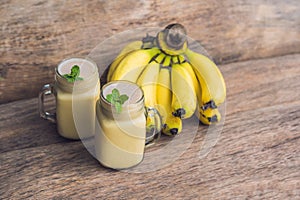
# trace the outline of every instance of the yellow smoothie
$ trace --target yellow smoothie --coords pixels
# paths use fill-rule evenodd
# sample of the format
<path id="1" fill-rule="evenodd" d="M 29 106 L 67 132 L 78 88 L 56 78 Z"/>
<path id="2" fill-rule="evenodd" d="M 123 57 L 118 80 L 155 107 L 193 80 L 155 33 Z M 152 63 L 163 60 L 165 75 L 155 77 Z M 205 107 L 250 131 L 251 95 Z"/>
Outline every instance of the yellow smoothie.
<path id="1" fill-rule="evenodd" d="M 99 97 L 100 89 L 100 85 L 98 72 L 97 65 L 93 62 L 85 59 L 77 58 L 73 58 L 62 62 L 58 67 L 56 71 L 56 82 L 55 86 L 56 98 L 56 118 L 58 131 L 60 135 L 66 138 L 73 139 L 79 139 L 81 137 L 85 138 L 94 135 L 95 119 L 95 112 L 96 102 Z M 80 68 L 80 76 L 84 80 L 79 80 L 72 83 L 68 82 L 62 75 L 70 73 L 71 68 L 75 65 L 78 65 Z M 80 132 L 80 137 L 79 136 L 78 132 Z"/>
<path id="2" fill-rule="evenodd" d="M 131 167 L 136 165 L 142 161 L 145 147 L 146 127 L 146 120 L 144 112 L 144 105 L 143 94 L 139 87 L 132 83 L 125 81 L 124 82 L 112 83 L 105 87 L 104 85 L 99 101 L 97 102 L 96 111 L 97 119 L 95 137 L 96 142 L 95 143 L 96 156 L 100 163 L 105 166 L 116 169 L 122 169 Z M 116 113 L 115 107 L 105 100 L 106 95 L 115 87 L 118 88 L 121 94 L 125 94 L 129 96 L 129 100 L 123 105 L 121 113 Z"/>

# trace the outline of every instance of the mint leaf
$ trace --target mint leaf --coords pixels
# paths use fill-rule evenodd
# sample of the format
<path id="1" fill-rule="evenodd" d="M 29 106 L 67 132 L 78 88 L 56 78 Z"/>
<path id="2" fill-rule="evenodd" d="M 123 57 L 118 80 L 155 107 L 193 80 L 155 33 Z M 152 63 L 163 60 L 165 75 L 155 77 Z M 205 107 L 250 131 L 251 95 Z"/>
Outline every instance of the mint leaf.
<path id="1" fill-rule="evenodd" d="M 123 94 L 123 96 L 122 94 L 119 98 L 122 105 L 123 104 L 127 101 L 129 97 L 128 96 Z"/>
<path id="2" fill-rule="evenodd" d="M 117 113 L 121 113 L 122 109 L 122 104 L 119 102 L 115 102 L 115 106 Z"/>
<path id="3" fill-rule="evenodd" d="M 75 80 L 73 77 L 68 74 L 66 74 L 62 76 L 67 79 L 68 82 L 73 83 Z"/>
<path id="4" fill-rule="evenodd" d="M 78 65 L 74 65 L 71 70 L 71 74 L 70 75 L 74 77 L 78 77 L 80 73 L 80 69 Z"/>
<path id="5" fill-rule="evenodd" d="M 73 78 L 69 78 L 68 81 L 68 82 L 73 83 L 74 83 L 76 79 L 72 77 Z"/>
<path id="6" fill-rule="evenodd" d="M 116 88 L 112 90 L 112 94 L 114 99 L 120 98 L 119 97 L 120 95 L 118 90 Z"/>
<path id="7" fill-rule="evenodd" d="M 108 94 L 106 97 L 107 101 L 111 103 L 112 103 L 112 98 L 113 100 L 112 94 Z"/>
<path id="8" fill-rule="evenodd" d="M 81 74 L 80 73 L 80 69 L 78 65 L 74 65 L 71 69 L 71 70 L 70 74 L 64 74 L 63 77 L 66 78 L 68 82 L 73 83 L 77 80 L 83 80 L 83 78 L 78 76 Z"/>
<path id="9" fill-rule="evenodd" d="M 111 103 L 111 104 L 115 106 L 117 113 L 121 113 L 122 109 L 122 104 L 127 101 L 129 97 L 126 95 L 125 94 L 121 95 L 120 94 L 119 92 L 115 87 L 112 91 L 112 93 L 107 95 L 106 97 L 107 101 Z"/>

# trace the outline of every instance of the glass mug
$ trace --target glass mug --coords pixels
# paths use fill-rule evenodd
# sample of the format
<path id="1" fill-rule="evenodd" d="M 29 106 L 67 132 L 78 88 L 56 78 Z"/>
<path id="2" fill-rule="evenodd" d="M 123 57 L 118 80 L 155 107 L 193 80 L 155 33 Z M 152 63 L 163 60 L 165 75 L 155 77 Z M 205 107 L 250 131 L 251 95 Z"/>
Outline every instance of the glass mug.
<path id="1" fill-rule="evenodd" d="M 159 131 L 153 130 L 149 135 L 146 135 L 146 112 L 144 104 L 144 97 L 142 89 L 134 83 L 127 81 L 114 81 L 108 83 L 102 87 L 100 97 L 96 105 L 96 115 L 97 117 L 95 135 L 95 148 L 96 158 L 103 166 L 115 169 L 123 169 L 135 166 L 143 160 L 145 146 L 153 143 L 160 135 Z M 120 95 L 125 94 L 129 97 L 128 100 L 123 103 L 121 112 L 117 110 L 115 106 L 106 99 L 107 95 L 112 93 L 115 88 L 118 90 Z M 148 116 L 158 116 L 153 119 L 161 119 L 158 113 L 155 109 L 147 109 Z M 162 122 L 155 121 L 156 125 Z"/>
<path id="2" fill-rule="evenodd" d="M 69 139 L 80 139 L 80 137 L 86 138 L 94 135 L 95 128 L 95 111 L 96 101 L 98 100 L 100 92 L 100 84 L 97 64 L 91 60 L 82 58 L 69 58 L 61 62 L 55 70 L 55 79 L 54 84 L 45 84 L 39 94 L 39 112 L 41 117 L 57 124 L 58 133 L 62 136 Z M 54 113 L 45 112 L 44 99 L 45 95 L 54 95 L 56 102 L 56 112 Z M 79 76 L 83 79 L 73 82 L 75 83 L 70 82 L 62 76 L 65 74 L 70 74 L 71 70 L 74 65 L 79 66 L 80 72 Z M 76 126 L 84 127 L 84 133 L 79 135 Z"/>

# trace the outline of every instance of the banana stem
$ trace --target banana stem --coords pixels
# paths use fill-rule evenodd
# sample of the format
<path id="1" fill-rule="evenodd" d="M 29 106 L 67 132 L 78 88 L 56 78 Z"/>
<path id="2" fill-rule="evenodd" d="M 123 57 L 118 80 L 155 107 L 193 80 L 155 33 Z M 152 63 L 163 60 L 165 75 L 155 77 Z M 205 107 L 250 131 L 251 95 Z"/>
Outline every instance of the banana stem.
<path id="1" fill-rule="evenodd" d="M 182 49 L 183 46 L 187 39 L 186 36 L 186 31 L 183 25 L 176 23 L 175 24 L 171 24 L 167 26 L 164 30 L 165 34 L 165 38 L 164 39 L 166 43 L 169 47 L 173 49 L 178 50 Z"/>
<path id="2" fill-rule="evenodd" d="M 178 55 L 182 54 L 186 51 L 187 47 L 187 40 L 186 31 L 183 25 L 179 24 L 170 24 L 163 30 L 159 32 L 156 38 L 156 43 L 159 49 L 163 52 L 168 55 Z"/>

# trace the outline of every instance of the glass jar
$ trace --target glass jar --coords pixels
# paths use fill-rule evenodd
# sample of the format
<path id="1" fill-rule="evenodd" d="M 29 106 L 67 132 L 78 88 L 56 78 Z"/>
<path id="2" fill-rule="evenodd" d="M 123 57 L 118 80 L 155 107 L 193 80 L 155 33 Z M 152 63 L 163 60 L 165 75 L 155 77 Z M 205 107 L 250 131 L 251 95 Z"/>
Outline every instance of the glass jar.
<path id="1" fill-rule="evenodd" d="M 144 98 L 142 90 L 134 83 L 127 81 L 114 81 L 103 86 L 100 97 L 96 105 L 96 114 L 97 118 L 95 136 L 96 159 L 104 166 L 115 169 L 122 169 L 134 166 L 140 163 L 143 159 L 146 136 L 146 121 L 144 105 Z M 114 106 L 105 97 L 113 92 L 112 91 L 115 87 L 121 95 L 126 94 L 129 98 L 122 106 L 122 110 L 119 114 Z"/>
<path id="2" fill-rule="evenodd" d="M 99 97 L 100 89 L 100 84 L 97 64 L 90 60 L 81 58 L 70 58 L 61 62 L 55 70 L 55 80 L 54 84 L 48 84 L 44 86 L 39 96 L 39 108 L 41 117 L 57 123 L 58 133 L 62 136 L 69 139 L 78 139 L 88 137 L 94 135 L 95 119 L 95 110 L 96 102 Z M 56 101 L 56 114 L 45 112 L 44 107 L 44 95 L 49 95 L 54 93 Z M 62 76 L 70 73 L 71 69 L 74 65 L 78 65 L 80 69 L 80 76 L 83 80 L 78 80 L 73 83 L 68 81 L 68 80 Z M 80 138 L 78 133 L 80 130 Z"/>

